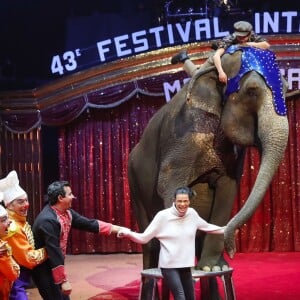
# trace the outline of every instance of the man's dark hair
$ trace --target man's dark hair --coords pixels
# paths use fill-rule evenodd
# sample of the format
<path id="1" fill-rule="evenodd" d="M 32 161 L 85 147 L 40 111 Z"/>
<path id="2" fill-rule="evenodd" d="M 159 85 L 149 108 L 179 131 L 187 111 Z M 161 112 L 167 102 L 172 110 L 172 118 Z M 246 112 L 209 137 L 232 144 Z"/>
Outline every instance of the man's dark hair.
<path id="1" fill-rule="evenodd" d="M 64 187 L 70 187 L 70 185 L 68 181 L 55 181 L 49 185 L 47 191 L 48 203 L 51 205 L 53 205 L 57 203 L 58 201 L 58 196 L 62 196 L 65 197 L 65 191 Z"/>
<path id="2" fill-rule="evenodd" d="M 195 196 L 195 192 L 190 188 L 185 186 L 184 187 L 180 187 L 176 189 L 174 195 L 174 199 L 176 199 L 176 195 L 181 194 L 187 194 L 189 197 L 189 199 L 193 198 Z"/>

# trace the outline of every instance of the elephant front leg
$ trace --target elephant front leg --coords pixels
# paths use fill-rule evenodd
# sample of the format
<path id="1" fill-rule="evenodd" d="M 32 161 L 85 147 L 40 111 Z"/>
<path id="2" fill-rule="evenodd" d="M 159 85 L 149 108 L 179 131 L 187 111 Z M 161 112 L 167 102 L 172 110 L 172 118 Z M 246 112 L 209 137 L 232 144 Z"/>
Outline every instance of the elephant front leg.
<path id="1" fill-rule="evenodd" d="M 197 268 L 207 272 L 212 271 L 228 270 L 228 264 L 226 260 L 225 260 L 223 256 L 224 244 L 224 237 L 221 235 L 217 235 L 207 234 L 204 240 L 204 243 L 203 248 L 201 254 L 201 258 L 197 264 Z"/>
<path id="2" fill-rule="evenodd" d="M 220 226 L 225 226 L 229 221 L 232 209 L 233 203 L 237 190 L 237 183 L 234 179 L 227 177 L 221 177 L 217 182 L 215 189 L 212 210 L 208 222 Z M 219 234 L 206 234 L 204 241 L 200 259 L 197 265 L 197 267 L 202 269 L 206 271 L 213 271 L 226 270 L 228 269 L 228 265 L 227 261 L 223 258 L 224 246 L 224 236 Z"/>

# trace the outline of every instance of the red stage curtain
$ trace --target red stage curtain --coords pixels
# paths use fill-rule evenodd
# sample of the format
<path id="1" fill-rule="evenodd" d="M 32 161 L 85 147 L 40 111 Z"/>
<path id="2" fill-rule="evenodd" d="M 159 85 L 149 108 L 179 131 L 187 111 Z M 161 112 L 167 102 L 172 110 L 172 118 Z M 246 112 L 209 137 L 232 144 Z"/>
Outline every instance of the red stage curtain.
<path id="1" fill-rule="evenodd" d="M 61 128 L 59 137 L 60 169 L 61 178 L 70 180 L 74 193 L 78 198 L 74 203 L 74 208 L 82 214 L 129 227 L 134 230 L 138 230 L 133 212 L 131 208 L 127 174 L 127 162 L 130 151 L 139 140 L 150 118 L 165 102 L 164 97 L 152 97 L 141 95 L 133 98 L 114 108 L 106 109 L 89 109 L 73 122 Z M 299 174 L 298 170 L 299 162 L 298 152 L 299 142 L 299 136 L 297 118 L 300 114 L 299 101 L 289 101 L 290 138 L 285 157 L 263 201 L 251 219 L 242 227 L 237 236 L 237 248 L 241 252 L 278 251 L 300 251 L 299 232 Z M 89 253 L 136 252 L 141 250 L 140 246 L 125 240 L 118 240 L 114 237 L 102 237 L 73 230 L 69 252 L 74 253 Z M 237 212 L 247 198 L 255 180 L 259 165 L 259 155 L 256 149 L 249 149 L 246 156 L 243 175 L 239 192 L 236 199 L 233 214 Z"/>
<path id="2" fill-rule="evenodd" d="M 16 170 L 19 178 L 20 184 L 27 194 L 30 205 L 30 207 L 27 218 L 29 223 L 32 224 L 35 217 L 40 210 L 42 203 L 40 197 L 42 194 L 42 185 L 41 162 L 42 153 L 41 152 L 41 128 L 35 128 L 29 132 L 25 133 L 16 133 L 9 131 L 5 127 L 0 132 L 0 156 L 5 159 L 0 160 L 1 169 L 6 171 L 2 173 L 0 179 L 7 175 L 10 170 Z"/>
<path id="3" fill-rule="evenodd" d="M 85 216 L 99 219 L 138 230 L 131 207 L 127 174 L 127 165 L 129 153 L 139 139 L 150 118 L 165 102 L 163 97 L 135 96 L 134 98 L 122 104 L 116 108 L 108 109 L 89 109 L 74 122 L 61 128 L 59 140 L 60 166 L 61 179 L 67 179 L 71 182 L 73 191 L 78 198 L 74 202 L 74 208 Z M 114 237 L 105 237 L 77 231 L 73 231 L 70 248 L 71 253 L 141 252 L 140 246 L 127 240 L 118 240 Z"/>

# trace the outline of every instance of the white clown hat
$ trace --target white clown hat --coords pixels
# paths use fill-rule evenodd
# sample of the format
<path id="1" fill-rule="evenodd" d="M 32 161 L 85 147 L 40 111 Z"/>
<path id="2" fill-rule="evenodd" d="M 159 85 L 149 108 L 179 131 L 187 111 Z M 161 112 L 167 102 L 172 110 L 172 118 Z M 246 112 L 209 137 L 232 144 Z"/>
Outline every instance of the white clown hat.
<path id="1" fill-rule="evenodd" d="M 3 205 L 0 204 L 0 217 L 3 217 L 7 215 L 7 211 L 6 210 L 3 206 Z M 4 195 L 1 191 L 0 194 L 0 202 L 2 202 Z"/>
<path id="2" fill-rule="evenodd" d="M 1 218 L 7 215 L 7 211 L 6 210 L 3 206 L 3 205 L 0 204 L 0 218 Z M 0 194 L 0 203 L 3 199 L 4 195 L 1 191 Z"/>
<path id="3" fill-rule="evenodd" d="M 28 196 L 27 195 L 25 191 L 20 187 L 19 182 L 18 176 L 15 170 L 13 170 L 4 178 L 0 180 L 0 190 L 3 194 L 3 200 L 6 207 L 10 202 L 11 202 L 16 199 L 20 198 L 24 198 Z"/>
<path id="4" fill-rule="evenodd" d="M 6 210 L 3 206 L 3 205 L 0 204 L 0 217 L 3 217 L 7 215 L 8 214 Z"/>

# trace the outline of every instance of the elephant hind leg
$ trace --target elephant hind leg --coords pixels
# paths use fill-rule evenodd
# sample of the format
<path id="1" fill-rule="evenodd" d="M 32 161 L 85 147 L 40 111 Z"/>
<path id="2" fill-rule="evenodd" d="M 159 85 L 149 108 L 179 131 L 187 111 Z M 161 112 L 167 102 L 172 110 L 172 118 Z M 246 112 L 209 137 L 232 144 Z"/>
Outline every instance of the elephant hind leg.
<path id="1" fill-rule="evenodd" d="M 153 268 L 157 268 L 158 266 L 159 253 L 160 249 L 160 245 L 158 240 L 154 238 L 146 244 L 143 245 L 143 269 Z"/>

